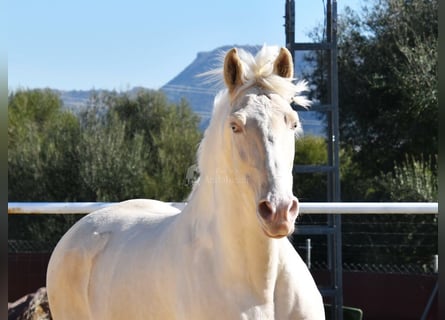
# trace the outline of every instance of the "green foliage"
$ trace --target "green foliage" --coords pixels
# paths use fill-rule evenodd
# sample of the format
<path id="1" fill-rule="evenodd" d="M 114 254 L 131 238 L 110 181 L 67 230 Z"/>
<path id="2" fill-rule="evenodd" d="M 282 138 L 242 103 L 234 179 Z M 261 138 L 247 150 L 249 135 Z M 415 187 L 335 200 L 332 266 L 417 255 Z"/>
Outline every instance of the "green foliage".
<path id="1" fill-rule="evenodd" d="M 354 162 L 352 157 L 353 153 L 350 147 L 345 146 L 340 149 L 340 170 L 342 197 L 343 201 L 353 201 L 366 192 L 369 187 L 369 182 L 365 180 L 360 179 L 361 172 L 359 166 Z M 322 137 L 309 135 L 301 138 L 296 141 L 296 149 L 294 165 L 328 165 L 328 147 L 326 139 Z M 294 193 L 303 201 L 327 201 L 327 173 L 298 173 L 294 175 Z"/>
<path id="2" fill-rule="evenodd" d="M 78 179 L 78 164 L 75 146 L 78 142 L 80 129 L 77 118 L 69 112 L 62 109 L 62 103 L 57 95 L 49 90 L 20 90 L 9 95 L 8 116 L 8 201 L 71 201 L 76 199 L 74 195 L 79 186 Z M 81 217 L 72 215 L 54 216 L 45 216 L 22 215 L 18 216 L 9 216 L 8 221 L 9 237 L 15 239 L 26 239 L 33 238 L 44 243 L 57 241 L 63 232 Z"/>
<path id="3" fill-rule="evenodd" d="M 159 170 L 156 174 L 150 177 L 150 182 L 149 187 L 156 198 L 165 200 L 184 199 L 189 192 L 189 187 L 186 183 L 185 176 L 188 168 L 196 162 L 195 157 L 201 136 L 197 130 L 190 130 L 191 127 L 186 125 L 189 122 L 194 123 L 196 128 L 198 125 L 198 118 L 190 110 L 186 102 L 182 100 L 178 105 L 170 108 L 159 128 L 159 134 L 153 135 L 153 149 L 157 154 Z"/>
<path id="4" fill-rule="evenodd" d="M 326 174 L 320 173 L 294 173 L 294 194 L 302 201 L 327 201 L 327 185 Z M 305 136 L 296 140 L 296 150 L 294 162 L 295 165 L 327 165 L 327 144 L 324 138 L 316 136 Z"/>
<path id="5" fill-rule="evenodd" d="M 69 228 L 83 216 L 78 214 L 49 215 L 44 215 L 40 214 L 36 215 L 19 215 L 15 214 L 8 217 L 8 239 L 31 242 L 42 250 L 50 251 Z"/>
<path id="6" fill-rule="evenodd" d="M 148 197 L 168 201 L 181 201 L 185 199 L 190 191 L 190 186 L 186 185 L 185 178 L 187 168 L 194 164 L 198 145 L 202 134 L 198 131 L 199 119 L 191 110 L 185 100 L 175 105 L 168 103 L 164 94 L 154 91 L 140 91 L 134 99 L 126 95 L 108 97 L 110 107 L 118 116 L 120 120 L 126 122 L 126 135 L 128 140 L 138 134 L 144 138 L 144 149 L 147 157 L 144 163 L 144 182 L 143 193 Z"/>
<path id="7" fill-rule="evenodd" d="M 92 95 L 87 110 L 78 117 L 63 108 L 62 103 L 57 94 L 50 90 L 25 90 L 10 93 L 8 111 L 9 121 L 8 134 L 8 191 L 9 201 L 120 201 L 132 198 L 152 198 L 169 201 L 183 201 L 192 188 L 185 181 L 187 168 L 193 164 L 201 135 L 198 129 L 199 120 L 184 100 L 178 104 L 169 104 L 161 92 L 147 90 L 139 91 L 135 98 L 128 94 L 104 93 Z M 10 234 L 17 239 L 34 238 L 44 242 L 54 243 L 81 216 L 24 216 L 10 217 Z"/>
<path id="8" fill-rule="evenodd" d="M 308 135 L 296 140 L 295 149 L 296 150 L 295 155 L 294 163 L 297 165 L 326 165 L 328 160 L 327 149 L 327 144 L 325 139 L 321 137 L 317 136 Z"/>
<path id="9" fill-rule="evenodd" d="M 80 164 L 79 169 L 79 174 L 83 187 L 79 196 L 86 199 L 95 199 L 95 201 L 120 201 L 131 198 L 143 197 L 144 179 L 144 164 L 147 160 L 147 155 L 144 149 L 144 141 L 142 135 L 136 134 L 130 138 L 125 139 L 125 125 L 112 110 L 110 111 L 105 122 L 101 121 L 95 117 L 89 116 L 89 120 L 81 134 L 81 140 L 78 146 Z M 86 112 L 94 112 L 94 108 Z"/>
<path id="10" fill-rule="evenodd" d="M 344 216 L 343 221 L 343 240 L 348 246 L 344 248 L 345 262 L 352 262 L 360 261 L 369 263 L 392 264 L 414 263 L 418 264 L 429 265 L 432 256 L 437 253 L 437 215 L 418 215 L 408 214 L 406 215 L 378 215 Z M 371 181 L 366 181 L 367 187 L 365 192 L 367 201 L 375 200 L 393 202 L 428 202 L 437 201 L 437 162 L 430 159 L 425 160 L 423 156 L 416 158 L 412 156 L 405 155 L 405 160 L 400 164 L 395 164 L 392 172 L 382 173 Z M 362 182 L 361 186 L 366 187 Z M 350 244 L 360 244 L 358 246 Z"/>
<path id="11" fill-rule="evenodd" d="M 412 156 L 405 155 L 405 160 L 399 165 L 395 163 L 393 172 L 387 173 L 381 173 L 374 184 L 378 187 L 368 193 L 379 193 L 378 199 L 388 197 L 384 200 L 389 201 L 401 202 L 405 201 L 412 202 L 429 202 L 438 201 L 437 196 L 437 161 L 434 161 L 430 158 L 426 160 L 421 156 L 417 159 Z"/>
<path id="12" fill-rule="evenodd" d="M 178 104 L 169 104 L 164 94 L 148 90 L 138 92 L 137 97 L 131 97 L 127 94 L 94 94 L 91 98 L 87 110 L 79 118 L 62 108 L 62 103 L 57 95 L 49 90 L 31 90 L 12 93 L 9 98 L 9 151 L 8 155 L 9 173 L 9 201 L 119 201 L 131 198 L 142 197 L 173 201 L 180 201 L 186 198 L 191 189 L 185 182 L 186 169 L 195 162 L 195 155 L 201 135 L 197 128 L 199 120 L 193 113 L 185 101 Z"/>
<path id="13" fill-rule="evenodd" d="M 360 243 L 359 248 L 349 245 L 344 251 L 346 256 L 345 261 L 359 261 L 395 264 L 414 263 L 426 266 L 430 265 L 432 256 L 437 253 L 437 215 L 418 215 L 408 214 L 406 215 L 380 215 L 348 216 L 343 219 L 344 242 L 349 244 Z M 405 160 L 400 164 L 395 164 L 392 173 L 381 173 L 370 185 L 373 186 L 366 191 L 368 200 L 377 199 L 392 202 L 426 202 L 437 201 L 437 162 L 430 159 L 425 160 L 423 156 L 416 158 L 412 156 L 405 155 Z"/>
<path id="14" fill-rule="evenodd" d="M 342 149 L 347 151 L 353 166 L 344 176 L 342 184 L 342 193 L 348 199 L 364 199 L 369 192 L 363 185 L 356 187 L 353 180 L 372 184 L 381 172 L 387 173 L 392 171 L 394 163 L 401 164 L 404 159 L 404 154 L 423 154 L 434 161 L 438 146 L 437 69 L 437 43 L 438 39 L 437 0 L 425 1 L 382 0 L 370 2 L 361 16 L 349 9 L 338 20 L 338 63 L 339 97 L 340 141 Z M 324 52 L 316 52 L 306 58 L 315 65 L 314 71 L 306 76 L 317 89 L 312 96 L 323 102 L 327 98 L 326 83 L 327 60 Z M 322 37 L 320 30 L 315 29 L 311 36 L 319 41 Z"/>
<path id="15" fill-rule="evenodd" d="M 359 163 L 354 160 L 354 152 L 351 147 L 344 145 L 346 146 L 341 147 L 339 156 L 340 160 L 340 168 L 341 190 L 341 197 L 342 201 L 371 201 L 373 200 L 365 197 L 369 188 L 372 188 L 372 178 L 366 178 L 363 174 Z"/>
<path id="16" fill-rule="evenodd" d="M 405 0 L 370 0 L 361 16 L 349 9 L 338 20 L 338 80 L 339 96 L 341 197 L 343 201 L 437 201 L 438 96 L 437 65 L 438 21 L 437 17 L 438 1 Z M 437 253 L 437 217 L 430 215 L 346 215 L 342 219 L 344 261 L 358 263 L 428 263 L 432 255 Z M 311 74 L 304 75 L 317 90 L 311 93 L 314 98 L 324 104 L 327 100 L 327 74 L 328 60 L 324 51 L 316 51 L 306 58 L 315 68 Z M 317 28 L 312 35 L 314 41 L 319 42 L 326 36 Z M 424 155 L 414 157 L 405 155 Z M 319 188 L 325 187 L 320 183 Z"/>
<path id="17" fill-rule="evenodd" d="M 62 103 L 57 95 L 48 90 L 31 90 L 11 93 L 9 97 L 8 116 L 9 120 L 8 133 L 8 195 L 9 201 L 57 201 L 74 200 L 73 192 L 78 189 L 78 182 L 76 178 L 78 174 L 78 166 L 75 146 L 79 140 L 79 123 L 75 116 L 71 113 L 62 109 Z"/>

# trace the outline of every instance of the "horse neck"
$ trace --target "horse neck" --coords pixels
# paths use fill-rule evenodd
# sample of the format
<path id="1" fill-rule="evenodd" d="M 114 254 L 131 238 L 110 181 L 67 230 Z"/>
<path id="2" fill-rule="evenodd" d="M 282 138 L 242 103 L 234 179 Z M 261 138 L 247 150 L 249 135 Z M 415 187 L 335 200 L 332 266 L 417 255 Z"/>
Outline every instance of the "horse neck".
<path id="1" fill-rule="evenodd" d="M 204 246 L 209 246 L 217 259 L 215 265 L 222 279 L 229 283 L 239 281 L 244 284 L 248 280 L 253 286 L 257 286 L 258 292 L 262 292 L 269 282 L 276 278 L 278 255 L 278 247 L 281 240 L 269 239 L 262 231 L 256 216 L 256 206 L 255 199 L 240 187 L 239 177 L 219 171 L 217 175 L 201 175 L 200 183 L 194 192 L 189 202 L 189 225 L 193 226 L 193 231 L 200 235 L 195 235 Z"/>
<path id="2" fill-rule="evenodd" d="M 215 98 L 215 107 L 209 127 L 200 146 L 198 158 L 200 174 L 200 179 L 191 196 L 181 218 L 180 225 L 188 225 L 188 237 L 192 242 L 195 248 L 202 248 L 209 251 L 214 260 L 214 269 L 220 279 L 229 283 L 246 283 L 246 279 L 262 293 L 268 282 L 275 278 L 273 274 L 277 265 L 279 245 L 283 239 L 277 240 L 268 238 L 262 231 L 257 218 L 257 203 L 253 193 L 247 185 L 231 166 L 230 159 L 225 157 L 230 154 L 224 147 L 227 143 L 221 119 L 226 119 L 229 111 L 229 97 L 227 93 L 222 92 Z"/>

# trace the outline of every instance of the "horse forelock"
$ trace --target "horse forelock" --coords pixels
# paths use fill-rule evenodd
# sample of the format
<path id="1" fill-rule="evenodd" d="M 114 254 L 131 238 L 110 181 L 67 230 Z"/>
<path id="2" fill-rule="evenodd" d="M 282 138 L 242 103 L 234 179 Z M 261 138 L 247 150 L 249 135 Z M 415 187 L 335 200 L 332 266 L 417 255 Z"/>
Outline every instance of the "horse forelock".
<path id="1" fill-rule="evenodd" d="M 269 91 L 273 92 L 281 96 L 286 100 L 290 102 L 293 101 L 301 106 L 306 107 L 310 105 L 310 101 L 306 97 L 302 95 L 303 92 L 308 90 L 307 81 L 298 81 L 294 78 L 284 78 L 274 73 L 274 63 L 280 51 L 280 47 L 276 46 L 263 46 L 259 52 L 253 57 L 250 53 L 240 49 L 239 54 L 240 58 L 243 63 L 245 76 L 245 82 L 239 89 L 238 94 L 241 93 L 251 87 L 257 86 Z"/>
<path id="2" fill-rule="evenodd" d="M 308 107 L 312 104 L 303 93 L 308 90 L 308 83 L 304 80 L 298 80 L 295 78 L 284 78 L 274 73 L 274 63 L 280 51 L 280 47 L 276 46 L 268 46 L 264 45 L 256 54 L 255 56 L 249 52 L 240 48 L 236 48 L 241 62 L 243 73 L 243 84 L 237 88 L 236 93 L 233 95 L 232 100 L 241 95 L 250 88 L 255 87 L 259 87 L 265 90 L 276 93 L 289 102 L 293 102 L 303 107 Z M 206 77 L 209 82 L 217 83 L 216 87 L 221 87 L 223 83 L 223 65 L 226 52 L 221 52 L 219 60 L 220 67 L 214 69 L 200 75 Z"/>

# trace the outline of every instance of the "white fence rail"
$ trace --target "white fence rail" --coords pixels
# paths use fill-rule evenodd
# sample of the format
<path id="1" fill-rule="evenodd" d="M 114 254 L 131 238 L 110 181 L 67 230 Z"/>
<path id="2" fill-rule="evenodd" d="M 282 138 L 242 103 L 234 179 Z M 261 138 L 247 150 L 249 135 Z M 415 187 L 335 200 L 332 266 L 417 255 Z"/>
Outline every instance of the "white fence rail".
<path id="1" fill-rule="evenodd" d="M 300 203 L 300 213 L 305 214 L 438 214 L 438 202 L 431 203 L 419 202 L 399 202 L 395 203 L 389 202 L 310 202 L 306 203 Z M 8 202 L 8 214 L 86 214 L 104 207 L 114 204 L 114 202 Z M 182 209 L 186 203 L 182 202 L 170 202 L 172 206 Z"/>

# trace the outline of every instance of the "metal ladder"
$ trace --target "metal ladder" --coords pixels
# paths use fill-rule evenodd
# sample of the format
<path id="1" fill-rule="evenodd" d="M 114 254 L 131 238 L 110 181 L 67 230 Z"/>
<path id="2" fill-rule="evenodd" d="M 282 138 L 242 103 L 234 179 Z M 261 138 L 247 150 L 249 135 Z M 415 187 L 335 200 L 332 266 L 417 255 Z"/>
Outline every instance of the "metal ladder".
<path id="1" fill-rule="evenodd" d="M 338 88 L 337 51 L 337 1 L 326 0 L 326 40 L 319 43 L 295 43 L 295 0 L 286 0 L 285 9 L 285 23 L 286 45 L 295 59 L 295 51 L 322 50 L 328 52 L 327 75 L 327 103 L 312 106 L 310 111 L 318 111 L 326 113 L 327 127 L 327 142 L 328 154 L 327 165 L 300 165 L 294 167 L 294 174 L 315 173 L 323 173 L 327 175 L 327 202 L 340 202 L 339 149 Z M 319 286 L 322 296 L 333 300 L 330 314 L 326 314 L 327 319 L 343 320 L 342 255 L 341 226 L 341 215 L 327 215 L 327 224 L 319 225 L 299 225 L 297 235 L 327 235 L 327 262 L 331 283 L 326 287 Z"/>

